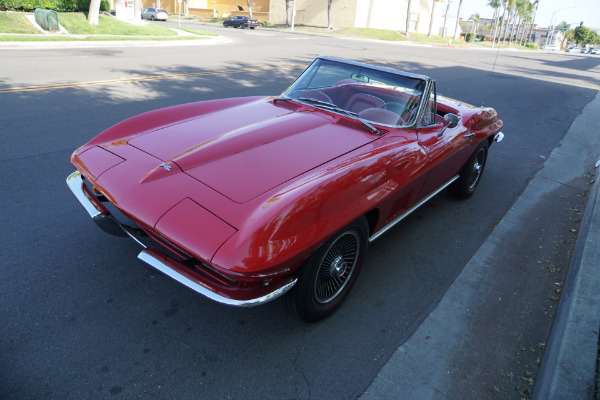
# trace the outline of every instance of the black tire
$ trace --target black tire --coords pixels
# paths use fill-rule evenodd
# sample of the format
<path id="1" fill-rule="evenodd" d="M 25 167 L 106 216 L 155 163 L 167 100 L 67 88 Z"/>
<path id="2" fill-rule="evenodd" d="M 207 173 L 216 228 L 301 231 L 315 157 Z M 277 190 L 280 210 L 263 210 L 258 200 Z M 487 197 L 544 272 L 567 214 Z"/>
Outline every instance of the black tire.
<path id="1" fill-rule="evenodd" d="M 150 19 L 153 21 L 155 20 L 155 17 L 152 15 Z"/>
<path id="2" fill-rule="evenodd" d="M 366 218 L 362 217 L 339 231 L 331 237 L 313 253 L 300 269 L 296 286 L 282 299 L 286 308 L 306 322 L 315 322 L 327 317 L 337 310 L 351 289 L 361 268 L 368 243 L 368 226 Z"/>
<path id="3" fill-rule="evenodd" d="M 488 150 L 488 145 L 485 140 L 481 145 L 480 144 L 471 156 L 461 172 L 459 177 L 449 188 L 451 194 L 460 199 L 466 199 L 472 196 L 477 188 L 484 170 L 487 158 Z"/>
<path id="4" fill-rule="evenodd" d="M 255 29 L 255 27 L 250 27 L 250 29 Z"/>
<path id="5" fill-rule="evenodd" d="M 227 28 L 228 26 L 224 21 L 223 26 L 223 27 Z"/>

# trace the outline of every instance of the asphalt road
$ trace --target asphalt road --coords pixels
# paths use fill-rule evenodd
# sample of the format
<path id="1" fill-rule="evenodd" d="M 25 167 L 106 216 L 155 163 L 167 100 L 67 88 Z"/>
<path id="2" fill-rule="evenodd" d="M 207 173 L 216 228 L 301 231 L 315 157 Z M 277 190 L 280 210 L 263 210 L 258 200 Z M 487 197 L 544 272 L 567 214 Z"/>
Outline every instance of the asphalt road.
<path id="1" fill-rule="evenodd" d="M 0 50 L 0 140 L 0 187 L 2 231 L 0 245 L 0 399 L 95 399 L 99 398 L 186 399 L 352 399 L 361 395 L 400 344 L 407 340 L 442 297 L 450 285 L 566 133 L 571 123 L 600 88 L 599 57 L 544 53 L 436 48 L 255 30 L 236 30 L 202 26 L 234 39 L 222 46 L 66 48 L 46 50 Z M 348 300 L 334 316 L 318 324 L 305 324 L 287 315 L 277 302 L 250 309 L 229 308 L 204 299 L 183 286 L 140 265 L 135 259 L 140 248 L 130 240 L 107 236 L 95 226 L 65 185 L 65 178 L 73 169 L 68 158 L 74 149 L 114 123 L 147 110 L 198 100 L 262 94 L 277 94 L 284 90 L 317 54 L 378 63 L 434 77 L 442 94 L 475 104 L 495 107 L 504 121 L 505 141 L 491 148 L 487 167 L 476 195 L 461 203 L 442 193 L 379 240 L 369 250 L 365 266 Z M 551 321 L 548 317 L 530 318 L 547 305 L 526 301 L 521 322 L 528 327 L 514 345 L 515 349 L 545 342 Z M 502 398 L 518 398 L 519 394 L 504 370 L 482 377 L 490 386 L 497 382 Z M 571 226 L 572 208 L 581 207 L 583 199 L 572 197 L 556 204 L 564 211 L 551 213 L 558 227 Z M 540 353 L 506 350 L 506 368 L 533 366 Z M 543 246 L 561 239 L 565 244 L 556 255 L 558 265 L 568 260 L 568 252 L 575 235 L 562 231 L 549 234 Z M 539 276 L 550 282 L 562 280 L 565 270 Z M 477 377 L 468 376 L 463 384 L 477 386 Z M 514 280 L 508 273 L 498 279 Z"/>

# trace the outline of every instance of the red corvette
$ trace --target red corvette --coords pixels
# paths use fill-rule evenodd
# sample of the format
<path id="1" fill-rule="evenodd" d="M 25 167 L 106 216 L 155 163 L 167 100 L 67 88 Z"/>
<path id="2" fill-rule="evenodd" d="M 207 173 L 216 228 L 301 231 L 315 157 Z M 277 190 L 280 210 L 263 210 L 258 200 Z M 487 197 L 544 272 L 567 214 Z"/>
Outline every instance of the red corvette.
<path id="1" fill-rule="evenodd" d="M 437 95 L 435 81 L 426 76 L 404 73 L 396 70 L 327 57 L 318 57 L 281 96 L 236 98 L 190 103 L 147 113 L 114 125 L 75 151 L 70 160 L 77 170 L 67 178 L 67 184 L 96 223 L 110 234 L 132 237 L 145 248 L 137 257 L 199 293 L 224 304 L 243 306 L 259 305 L 283 295 L 284 304 L 306 321 L 317 321 L 337 309 L 350 290 L 360 270 L 368 244 L 446 187 L 459 198 L 471 197 L 481 178 L 491 144 L 502 139 L 502 122 L 493 108 L 478 108 Z"/>

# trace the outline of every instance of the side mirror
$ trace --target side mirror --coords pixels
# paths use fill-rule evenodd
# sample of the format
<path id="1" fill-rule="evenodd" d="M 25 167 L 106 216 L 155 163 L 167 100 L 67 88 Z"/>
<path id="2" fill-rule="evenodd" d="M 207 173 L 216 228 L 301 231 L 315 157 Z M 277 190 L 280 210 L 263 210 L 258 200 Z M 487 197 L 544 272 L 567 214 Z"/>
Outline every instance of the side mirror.
<path id="1" fill-rule="evenodd" d="M 459 120 L 457 115 L 452 113 L 447 113 L 449 114 L 445 114 L 443 118 L 445 122 L 446 126 L 446 128 L 454 128 L 459 125 Z"/>

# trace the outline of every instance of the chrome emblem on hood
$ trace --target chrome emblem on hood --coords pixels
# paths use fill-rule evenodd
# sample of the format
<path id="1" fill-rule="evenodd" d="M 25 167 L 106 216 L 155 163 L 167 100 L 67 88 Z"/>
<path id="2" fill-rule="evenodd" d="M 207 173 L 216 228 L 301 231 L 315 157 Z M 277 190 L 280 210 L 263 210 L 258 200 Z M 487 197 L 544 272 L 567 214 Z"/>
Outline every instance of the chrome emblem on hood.
<path id="1" fill-rule="evenodd" d="M 171 166 L 167 165 L 164 163 L 163 163 L 159 166 L 162 167 L 164 170 L 169 171 L 171 170 Z"/>

